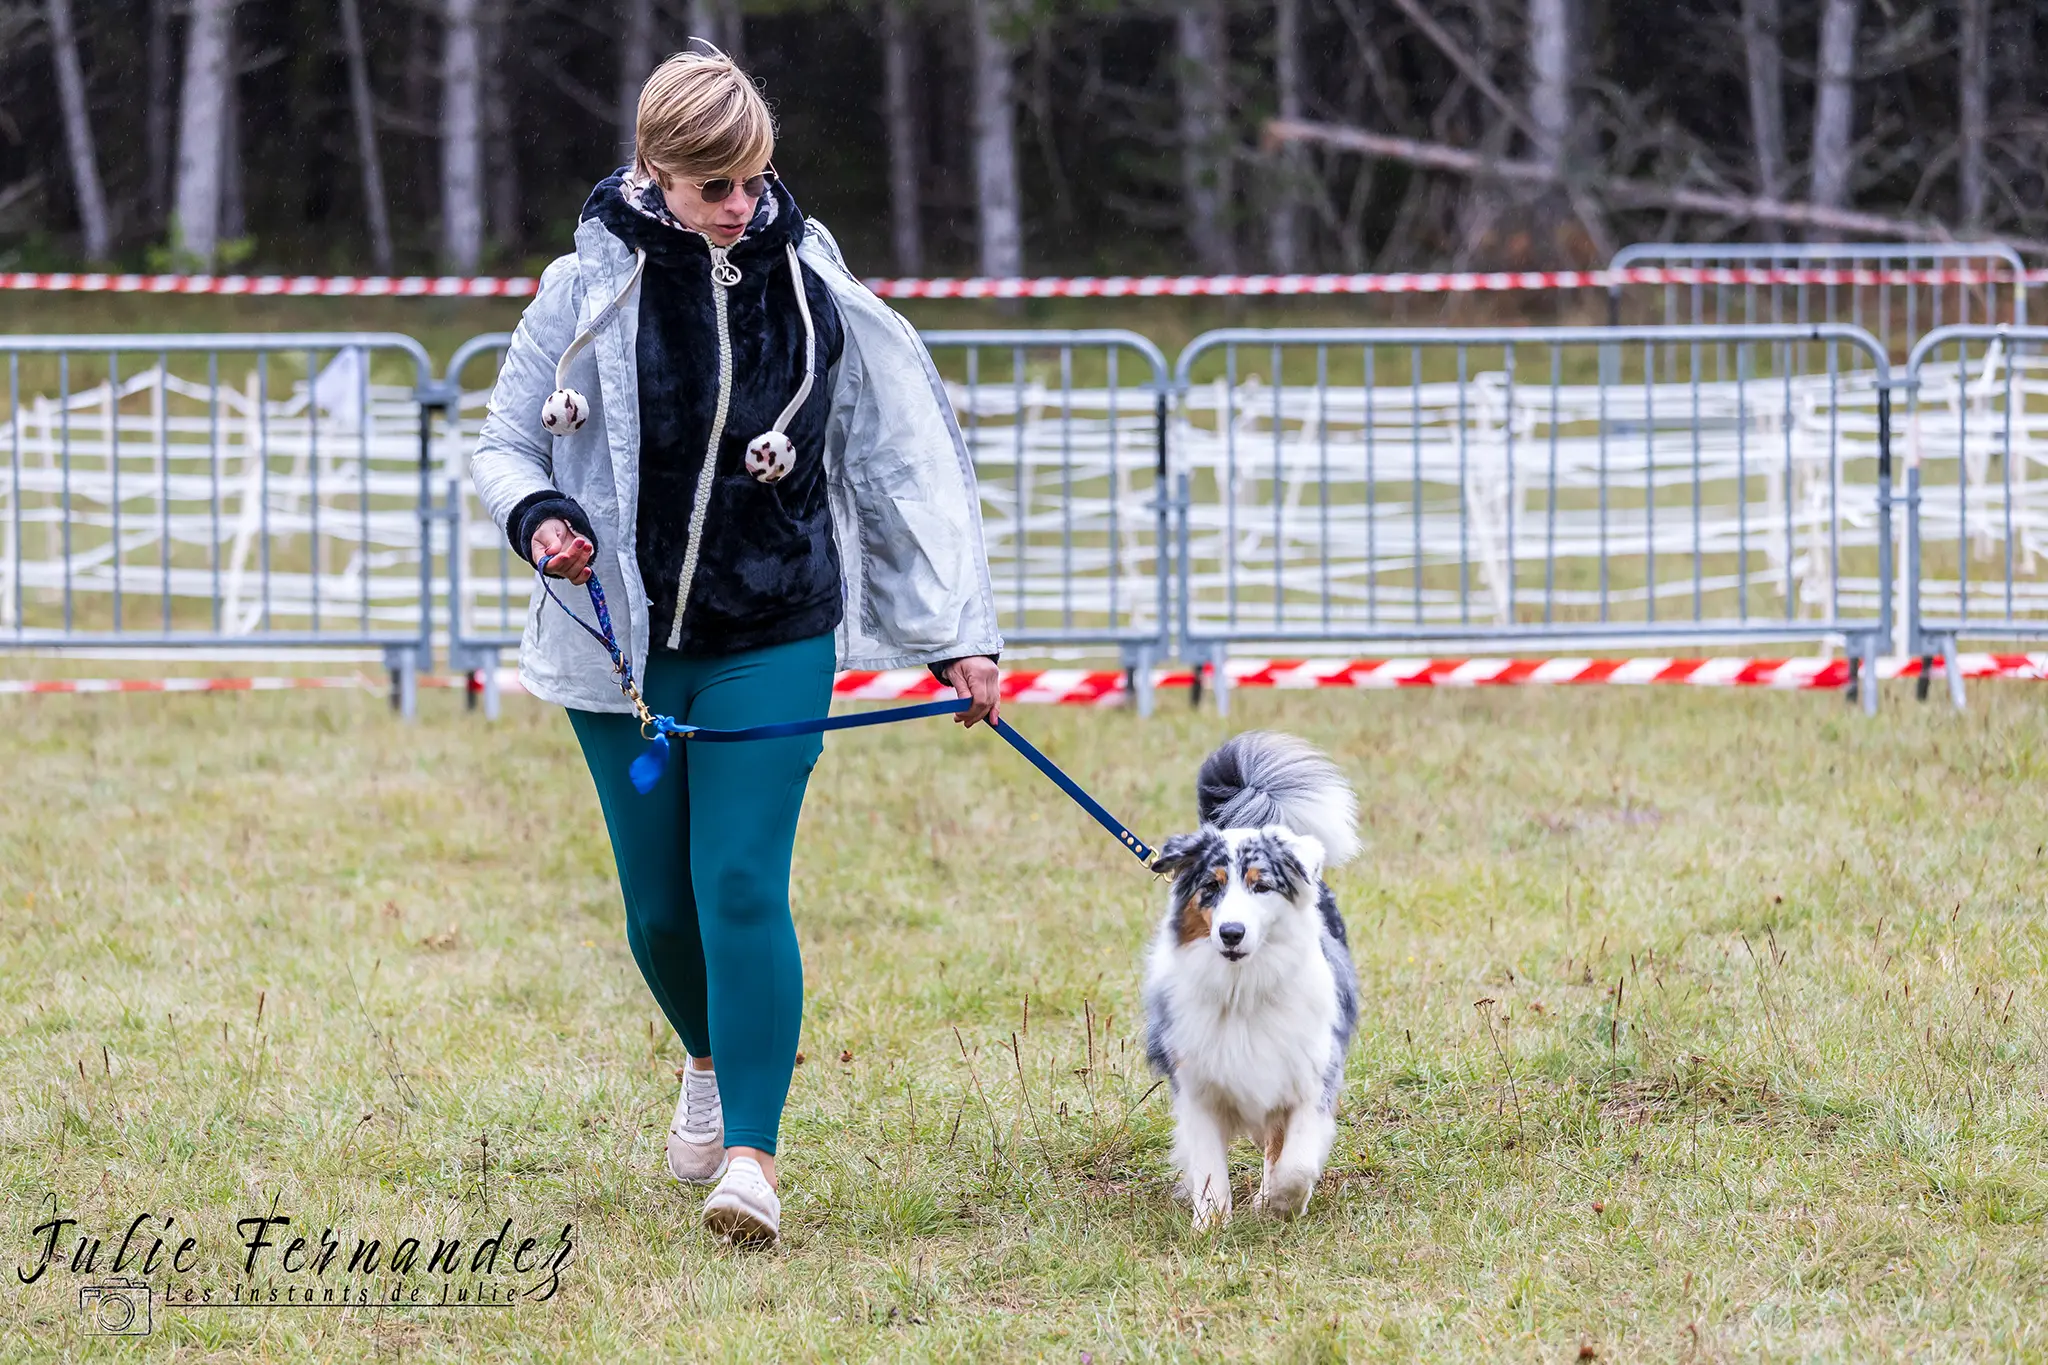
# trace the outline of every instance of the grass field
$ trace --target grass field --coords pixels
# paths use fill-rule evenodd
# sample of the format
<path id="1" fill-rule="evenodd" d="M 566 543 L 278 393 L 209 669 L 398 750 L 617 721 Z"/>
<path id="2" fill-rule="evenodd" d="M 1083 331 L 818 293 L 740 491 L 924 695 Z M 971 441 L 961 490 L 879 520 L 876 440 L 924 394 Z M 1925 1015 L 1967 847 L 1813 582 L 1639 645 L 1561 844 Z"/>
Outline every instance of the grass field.
<path id="1" fill-rule="evenodd" d="M 1200 1237 L 1167 1196 L 1167 1106 L 1139 1061 L 1137 963 L 1161 890 L 1003 745 L 938 723 L 832 739 L 805 814 L 794 889 L 810 980 L 804 1050 L 784 1131 L 785 1244 L 772 1255 L 736 1255 L 711 1244 L 660 1158 L 679 1057 L 629 959 L 601 821 L 563 717 L 521 698 L 493 728 L 434 693 L 410 728 L 369 697 L 334 694 L 0 700 L 0 1166 L 7 1262 L 0 1359 L 1439 1359 L 2039 1358 L 2048 1352 L 2048 1013 L 2041 998 L 2048 722 L 2031 690 L 1980 686 L 1965 717 L 1894 694 L 1874 725 L 1827 696 L 1640 691 L 1241 695 L 1228 722 L 1171 703 L 1155 718 L 1018 707 L 1017 722 L 1150 838 L 1188 826 L 1192 767 L 1232 727 L 1275 724 L 1329 747 L 1361 787 L 1369 853 L 1337 876 L 1365 988 L 1332 1168 L 1301 1223 L 1247 1217 Z M 244 1219 L 275 1213 L 304 1236 L 477 1240 L 501 1229 L 575 1245 L 553 1298 L 500 1310 L 165 1308 L 145 1341 L 98 1336 L 76 1303 L 139 1214 L 196 1238 L 185 1285 L 241 1282 Z M 50 1217 L 74 1217 L 106 1244 L 91 1276 L 59 1264 L 26 1286 Z M 257 1271 L 275 1287 L 336 1281 L 282 1267 L 273 1246 Z"/>

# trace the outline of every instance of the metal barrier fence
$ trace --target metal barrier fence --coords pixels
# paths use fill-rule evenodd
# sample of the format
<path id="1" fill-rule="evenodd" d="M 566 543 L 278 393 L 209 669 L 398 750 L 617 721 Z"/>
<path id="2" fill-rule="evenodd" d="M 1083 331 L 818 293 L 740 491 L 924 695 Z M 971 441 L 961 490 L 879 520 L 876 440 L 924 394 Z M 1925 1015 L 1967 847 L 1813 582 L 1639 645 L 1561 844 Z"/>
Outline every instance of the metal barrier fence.
<path id="1" fill-rule="evenodd" d="M 380 647 L 393 677 L 394 701 L 410 714 L 418 670 L 430 666 L 432 584 L 420 545 L 429 467 L 429 427 L 418 398 L 432 376 L 428 355 L 413 338 L 381 332 L 188 336 L 0 336 L 7 376 L 0 449 L 8 462 L 0 488 L 0 649 L 312 647 Z"/>
<path id="2" fill-rule="evenodd" d="M 980 475 L 987 542 L 1006 636 L 1019 650 L 1119 653 L 1146 708 L 1152 665 L 1168 656 L 1220 665 L 1233 646 L 1478 644 L 1521 649 L 1591 641 L 1686 646 L 1801 640 L 1841 643 L 1866 668 L 1900 621 L 1905 648 L 1953 657 L 1957 637 L 2048 634 L 2048 482 L 2032 475 L 2048 454 L 2047 328 L 1946 327 L 1914 347 L 1904 572 L 1893 572 L 1889 364 L 1877 337 L 1842 325 L 1208 332 L 1190 344 L 1171 373 L 1156 346 L 1130 332 L 945 332 L 926 334 Z M 494 676 L 531 610 L 532 576 L 473 498 L 467 463 L 502 335 L 466 342 L 437 383 L 420 343 L 402 335 L 340 334 L 0 338 L 8 390 L 0 441 L 0 648 L 379 648 L 409 712 L 417 671 L 431 666 L 437 598 L 445 598 L 449 667 Z"/>
<path id="3" fill-rule="evenodd" d="M 1199 336 L 1178 358 L 1179 653 L 1212 662 L 1222 698 L 1227 651 L 1237 643 L 1390 645 L 1457 641 L 1516 648 L 1596 640 L 1704 645 L 1771 640 L 1839 640 L 1867 671 L 1890 631 L 1891 491 L 1888 360 L 1875 337 L 1849 326 L 1220 331 Z M 1727 378 L 1712 373 L 1716 349 L 1729 355 Z"/>
<path id="4" fill-rule="evenodd" d="M 1881 244 L 1641 244 L 1625 246 L 1610 261 L 1610 270 L 1649 266 L 1801 271 L 1884 272 L 1891 283 L 1764 283 L 1618 284 L 1610 286 L 1610 322 L 1673 325 L 1779 325 L 1844 324 L 1868 330 L 1885 343 L 1888 355 L 1903 356 L 1928 332 L 1949 325 L 2026 324 L 2028 315 L 2023 261 L 2013 249 L 1999 243 Z M 1956 279 L 1959 273 L 1982 277 L 1974 282 Z"/>
<path id="5" fill-rule="evenodd" d="M 943 377 L 979 478 L 987 550 L 1005 639 L 1010 645 L 1038 649 L 1115 649 L 1130 675 L 1140 711 L 1150 712 L 1152 669 L 1170 652 L 1170 524 L 1165 441 L 1170 375 L 1165 358 L 1154 344 L 1133 332 L 1105 331 L 948 331 L 923 334 Z M 465 375 L 486 355 L 494 372 L 508 335 L 476 337 L 457 351 L 447 371 L 444 472 L 451 545 L 448 585 L 451 666 L 459 670 L 482 668 L 491 679 L 499 652 L 515 647 L 532 597 L 532 575 L 475 500 L 465 469 L 489 390 L 465 387 Z M 485 707 L 495 710 L 494 683 L 486 686 Z"/>
<path id="6" fill-rule="evenodd" d="M 1931 332 L 1916 345 L 1907 363 L 1906 492 L 1909 511 L 1905 571 L 1908 594 L 1906 649 L 1926 660 L 1941 656 L 1952 699 L 1961 706 L 1964 684 L 1955 662 L 1958 639 L 2007 639 L 2048 638 L 2048 480 L 2034 477 L 2048 461 L 2048 327 L 1956 327 Z M 1920 686 L 1924 697 L 1928 670 L 1923 667 Z"/>

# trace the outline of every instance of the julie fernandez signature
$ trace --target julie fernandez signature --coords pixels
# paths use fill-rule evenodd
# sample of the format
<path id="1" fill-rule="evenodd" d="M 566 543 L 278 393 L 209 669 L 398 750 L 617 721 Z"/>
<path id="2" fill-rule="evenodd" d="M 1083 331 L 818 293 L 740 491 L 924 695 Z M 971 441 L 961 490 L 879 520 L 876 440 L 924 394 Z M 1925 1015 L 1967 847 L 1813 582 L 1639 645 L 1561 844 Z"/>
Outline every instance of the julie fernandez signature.
<path id="1" fill-rule="evenodd" d="M 299 1307 L 505 1308 L 553 1299 L 576 1250 L 573 1223 L 535 1235 L 521 1234 L 510 1217 L 478 1237 L 364 1235 L 324 1224 L 318 1230 L 277 1212 L 234 1220 L 239 1266 L 219 1280 L 201 1278 L 201 1266 L 221 1263 L 208 1253 L 206 1232 L 180 1225 L 176 1215 L 145 1211 L 122 1225 L 97 1230 L 54 1210 L 31 1229 L 30 1254 L 15 1267 L 22 1285 L 63 1278 L 78 1284 L 79 1307 L 97 1332 L 131 1335 L 151 1332 L 156 1308 Z"/>

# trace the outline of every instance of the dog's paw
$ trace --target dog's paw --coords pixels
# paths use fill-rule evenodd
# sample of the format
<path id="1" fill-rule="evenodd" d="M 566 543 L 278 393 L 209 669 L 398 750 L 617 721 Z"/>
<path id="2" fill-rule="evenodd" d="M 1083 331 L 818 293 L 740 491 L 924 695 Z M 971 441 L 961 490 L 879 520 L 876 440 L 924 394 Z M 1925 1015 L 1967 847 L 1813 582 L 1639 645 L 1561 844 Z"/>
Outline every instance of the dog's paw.
<path id="1" fill-rule="evenodd" d="M 1219 1230 L 1229 1222 L 1231 1210 L 1227 1207 L 1196 1208 L 1192 1223 L 1193 1229 L 1198 1233 L 1205 1233 Z"/>
<path id="2" fill-rule="evenodd" d="M 1255 1212 L 1285 1220 L 1292 1220 L 1304 1214 L 1316 1183 L 1311 1172 L 1281 1174 L 1268 1179 L 1255 1196 L 1252 1205 Z"/>

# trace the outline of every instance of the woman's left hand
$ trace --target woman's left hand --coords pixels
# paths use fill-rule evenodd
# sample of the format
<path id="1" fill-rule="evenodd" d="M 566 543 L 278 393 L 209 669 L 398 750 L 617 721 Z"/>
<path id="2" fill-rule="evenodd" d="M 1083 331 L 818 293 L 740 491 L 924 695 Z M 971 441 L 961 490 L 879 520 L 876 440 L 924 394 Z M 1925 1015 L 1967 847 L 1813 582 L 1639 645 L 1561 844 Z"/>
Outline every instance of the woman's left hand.
<path id="1" fill-rule="evenodd" d="M 948 680 L 955 688 L 956 696 L 972 698 L 972 706 L 956 716 L 956 722 L 968 726 L 985 720 L 991 723 L 997 720 L 1000 701 L 1000 670 L 995 662 L 985 657 L 975 656 L 957 660 L 948 671 Z"/>

